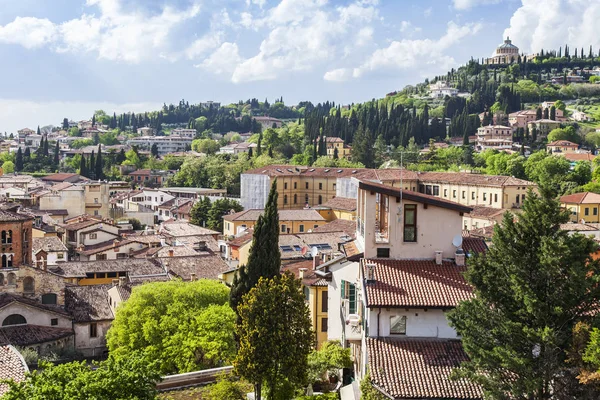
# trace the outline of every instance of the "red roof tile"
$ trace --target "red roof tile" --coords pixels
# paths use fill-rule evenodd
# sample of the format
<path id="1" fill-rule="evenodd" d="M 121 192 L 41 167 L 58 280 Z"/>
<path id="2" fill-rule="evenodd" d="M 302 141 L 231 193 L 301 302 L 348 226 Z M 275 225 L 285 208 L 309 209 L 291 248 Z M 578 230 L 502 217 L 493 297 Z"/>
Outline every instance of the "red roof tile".
<path id="1" fill-rule="evenodd" d="M 560 202 L 563 203 L 589 204 L 596 204 L 600 203 L 600 194 L 589 192 L 580 192 L 582 193 L 577 193 L 569 195 L 563 196 L 560 198 Z"/>
<path id="2" fill-rule="evenodd" d="M 472 237 L 464 237 L 463 240 L 462 248 L 466 254 L 473 253 L 482 253 L 487 252 L 488 248 L 487 244 L 485 242 L 482 238 Z"/>
<path id="3" fill-rule="evenodd" d="M 334 197 L 321 205 L 321 207 L 335 209 L 333 210 L 356 211 L 357 207 L 357 199 L 352 198 L 338 197 Z"/>
<path id="4" fill-rule="evenodd" d="M 459 341 L 439 340 L 416 340 L 405 338 L 367 338 L 367 347 L 371 382 L 379 389 L 393 399 L 480 399 L 484 397 L 480 387 L 466 380 L 449 380 L 452 370 L 468 359 Z"/>
<path id="5" fill-rule="evenodd" d="M 443 261 L 441 265 L 437 265 L 434 260 L 419 260 L 363 259 L 360 264 L 363 269 L 363 276 L 368 276 L 366 264 L 375 264 L 374 274 L 375 282 L 366 284 L 366 302 L 368 307 L 412 307 L 447 308 L 456 307 L 460 301 L 468 300 L 473 297 L 472 288 L 463 277 L 466 268 L 457 266 L 454 262 Z"/>

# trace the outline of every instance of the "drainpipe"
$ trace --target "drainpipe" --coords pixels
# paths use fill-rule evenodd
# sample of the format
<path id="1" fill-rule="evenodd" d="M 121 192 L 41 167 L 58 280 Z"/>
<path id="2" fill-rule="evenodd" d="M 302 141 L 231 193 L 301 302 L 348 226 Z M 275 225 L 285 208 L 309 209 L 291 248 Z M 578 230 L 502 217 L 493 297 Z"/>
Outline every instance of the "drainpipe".
<path id="1" fill-rule="evenodd" d="M 380 320 L 381 308 L 380 306 L 377 316 L 377 337 L 380 337 Z"/>

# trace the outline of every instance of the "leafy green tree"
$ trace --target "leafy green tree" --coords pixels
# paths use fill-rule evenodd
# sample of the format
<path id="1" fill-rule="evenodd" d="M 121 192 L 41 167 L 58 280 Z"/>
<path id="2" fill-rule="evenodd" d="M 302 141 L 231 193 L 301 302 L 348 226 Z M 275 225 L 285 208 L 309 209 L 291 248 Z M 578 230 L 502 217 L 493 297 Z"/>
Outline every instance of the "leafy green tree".
<path id="1" fill-rule="evenodd" d="M 156 361 L 161 374 L 180 373 L 229 365 L 235 354 L 235 343 L 233 335 L 235 315 L 227 303 L 229 294 L 228 288 L 216 281 L 204 280 L 190 282 L 174 281 L 150 283 L 134 288 L 130 298 L 117 311 L 115 319 L 107 335 L 107 345 L 113 356 L 127 358 L 132 351 L 141 351 L 151 359 Z"/>
<path id="2" fill-rule="evenodd" d="M 314 333 L 311 326 L 309 311 L 306 305 L 301 283 L 289 272 L 270 279 L 261 278 L 257 284 L 244 298 L 238 309 L 241 321 L 236 330 L 241 343 L 234 363 L 235 372 L 254 385 L 255 399 L 260 400 L 264 383 L 269 400 L 286 400 L 292 398 L 295 390 L 308 383 L 308 356 L 314 345 Z"/>
<path id="3" fill-rule="evenodd" d="M 217 378 L 217 382 L 214 384 L 209 386 L 207 393 L 202 397 L 208 400 L 246 400 L 246 392 L 243 384 L 224 375 Z"/>
<path id="4" fill-rule="evenodd" d="M 554 102 L 554 107 L 563 111 L 564 112 L 566 111 L 566 107 L 565 103 L 561 100 L 558 100 Z"/>
<path id="5" fill-rule="evenodd" d="M 211 205 L 207 215 L 207 222 L 208 228 L 216 231 L 223 232 L 223 216 L 224 216 L 232 211 L 237 212 L 244 210 L 240 203 L 232 199 L 224 198 L 215 200 Z"/>
<path id="6" fill-rule="evenodd" d="M 322 344 L 321 349 L 312 351 L 308 357 L 309 380 L 313 382 L 328 378 L 328 376 L 338 376 L 339 370 L 345 368 L 351 368 L 353 364 L 350 351 L 350 348 L 342 348 L 340 341 L 327 341 Z"/>
<path id="7" fill-rule="evenodd" d="M 568 176 L 570 168 L 570 162 L 563 157 L 550 155 L 544 151 L 538 151 L 529 156 L 524 163 L 525 172 L 528 179 L 533 181 L 545 187 L 550 190 L 555 194 L 559 194 L 560 190 L 560 185 L 565 181 Z"/>
<path id="8" fill-rule="evenodd" d="M 249 254 L 247 266 L 241 266 L 235 276 L 230 294 L 230 305 L 234 310 L 238 310 L 238 307 L 242 300 L 243 296 L 259 282 L 260 278 L 265 278 L 269 279 L 280 275 L 281 259 L 279 248 L 279 220 L 277 203 L 278 199 L 277 184 L 276 178 L 272 184 L 264 212 L 258 219 L 254 227 L 253 239 Z"/>
<path id="9" fill-rule="evenodd" d="M 17 151 L 17 153 L 15 163 L 15 167 L 16 171 L 20 171 L 19 172 L 23 170 L 23 166 L 24 161 L 23 158 L 23 154 L 21 148 L 19 147 Z"/>
<path id="10" fill-rule="evenodd" d="M 212 139 L 196 139 L 192 141 L 192 150 L 202 153 L 209 154 L 215 154 L 219 150 L 220 146 L 218 142 Z"/>
<path id="11" fill-rule="evenodd" d="M 386 400 L 387 398 L 383 394 L 373 387 L 370 379 L 370 375 L 368 372 L 360 383 L 361 396 L 361 400 Z"/>
<path id="12" fill-rule="evenodd" d="M 68 130 L 68 135 L 74 137 L 81 137 L 81 133 L 79 129 L 77 127 L 73 127 Z"/>
<path id="13" fill-rule="evenodd" d="M 14 172 L 15 170 L 15 164 L 11 161 L 5 161 L 2 165 L 1 167 L 4 174 L 9 174 Z"/>
<path id="14" fill-rule="evenodd" d="M 209 196 L 204 196 L 202 199 L 197 201 L 194 205 L 190 211 L 190 223 L 200 226 L 206 226 L 209 219 L 209 214 L 211 207 L 211 202 Z"/>
<path id="15" fill-rule="evenodd" d="M 77 139 L 72 142 L 70 146 L 73 149 L 79 149 L 83 147 L 93 145 L 93 140 L 88 138 L 85 138 L 81 139 Z"/>
<path id="16" fill-rule="evenodd" d="M 565 361 L 572 342 L 572 330 L 577 322 L 585 319 L 596 307 L 600 292 L 600 264 L 590 256 L 598 249 L 594 240 L 581 235 L 571 235 L 559 226 L 569 220 L 569 216 L 543 187 L 541 197 L 530 190 L 523 205 L 523 211 L 517 220 L 511 213 L 506 213 L 501 225 L 496 226 L 489 252 L 470 257 L 466 277 L 475 290 L 475 297 L 461 304 L 448 315 L 451 324 L 462 338 L 463 345 L 470 361 L 465 362 L 455 372 L 456 377 L 466 378 L 481 385 L 490 398 L 546 399 L 555 398 L 579 398 L 580 387 Z"/>
<path id="17" fill-rule="evenodd" d="M 574 126 L 569 126 L 565 128 L 557 128 L 550 131 L 547 138 L 549 142 L 560 140 L 567 140 L 576 143 L 581 143 L 581 138 L 576 132 Z"/>
<path id="18" fill-rule="evenodd" d="M 111 356 L 105 361 L 101 362 L 93 369 L 85 361 L 54 365 L 44 362 L 40 364 L 41 369 L 26 374 L 26 379 L 18 383 L 11 381 L 7 382 L 10 390 L 1 398 L 5 400 L 73 400 L 84 399 L 107 400 L 153 400 L 157 398 L 156 383 L 160 380 L 160 376 L 154 364 L 149 362 L 138 353 L 131 353 L 126 357 L 118 358 Z"/>

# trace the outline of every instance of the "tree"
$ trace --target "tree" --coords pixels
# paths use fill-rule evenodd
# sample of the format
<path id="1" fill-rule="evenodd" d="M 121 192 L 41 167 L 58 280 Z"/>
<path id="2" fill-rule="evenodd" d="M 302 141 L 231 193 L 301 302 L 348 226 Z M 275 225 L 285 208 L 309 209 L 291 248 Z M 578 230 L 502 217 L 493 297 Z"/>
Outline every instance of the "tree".
<path id="1" fill-rule="evenodd" d="M 550 109 L 550 118 L 551 120 L 555 120 L 556 118 L 556 107 L 553 105 Z"/>
<path id="2" fill-rule="evenodd" d="M 152 156 L 157 157 L 159 156 L 158 147 L 156 143 L 153 143 L 151 147 L 151 154 Z"/>
<path id="3" fill-rule="evenodd" d="M 59 143 L 57 140 L 55 146 L 54 150 L 53 163 L 56 169 L 58 167 L 60 160 L 60 150 Z"/>
<path id="4" fill-rule="evenodd" d="M 370 378 L 370 374 L 368 372 L 360 383 L 361 396 L 361 400 L 385 400 L 388 398 L 372 386 Z"/>
<path id="5" fill-rule="evenodd" d="M 333 375 L 338 376 L 339 370 L 345 368 L 351 368 L 353 363 L 351 357 L 350 348 L 342 348 L 340 341 L 327 341 L 322 344 L 321 349 L 312 351 L 308 357 L 309 381 L 314 382 Z"/>
<path id="6" fill-rule="evenodd" d="M 230 305 L 236 311 L 244 295 L 257 284 L 261 277 L 269 279 L 280 275 L 281 261 L 279 246 L 279 222 L 277 202 L 278 201 L 277 180 L 275 179 L 272 184 L 264 212 L 258 219 L 254 227 L 253 239 L 248 258 L 248 262 L 246 266 L 241 266 L 239 270 L 240 274 L 236 273 L 230 295 Z"/>
<path id="7" fill-rule="evenodd" d="M 209 229 L 215 230 L 221 232 L 223 231 L 223 216 L 230 213 L 233 209 L 233 212 L 238 212 L 244 210 L 240 203 L 234 200 L 226 198 L 222 199 L 218 199 L 213 202 L 207 214 L 207 224 Z"/>
<path id="8" fill-rule="evenodd" d="M 23 154 L 21 148 L 19 147 L 17 151 L 15 162 L 15 170 L 19 172 L 23 170 Z"/>
<path id="9" fill-rule="evenodd" d="M 14 173 L 15 169 L 15 164 L 11 161 L 5 161 L 2 165 L 1 167 L 4 174 L 9 174 Z"/>
<path id="10" fill-rule="evenodd" d="M 98 144 L 98 151 L 97 156 L 95 162 L 95 179 L 99 180 L 103 179 L 103 170 L 102 153 L 101 144 Z"/>
<path id="11" fill-rule="evenodd" d="M 111 356 L 105 361 L 99 363 L 93 368 L 84 361 L 55 365 L 50 363 L 42 362 L 39 369 L 26 374 L 26 379 L 18 383 L 11 380 L 8 384 L 10 390 L 1 398 L 8 400 L 43 399 L 48 400 L 66 400 L 85 399 L 108 400 L 116 399 L 127 400 L 152 400 L 157 398 L 156 384 L 160 379 L 160 375 L 157 371 L 154 364 L 149 362 L 140 353 L 131 353 L 127 357 L 117 358 Z"/>
<path id="12" fill-rule="evenodd" d="M 96 166 L 95 159 L 95 154 L 93 149 L 92 151 L 89 158 L 89 162 L 87 166 L 86 167 L 87 173 L 88 171 L 88 177 L 92 179 L 95 171 L 95 164 Z"/>
<path id="13" fill-rule="evenodd" d="M 241 320 L 236 332 L 240 339 L 240 347 L 234 362 L 234 371 L 254 385 L 255 399 L 260 400 L 263 383 L 270 400 L 284 400 L 292 398 L 294 390 L 307 384 L 308 356 L 314 345 L 314 335 L 300 280 L 296 279 L 290 272 L 269 279 L 261 278 L 255 287 L 243 297 L 243 301 L 238 310 Z"/>
<path id="14" fill-rule="evenodd" d="M 86 159 L 84 155 L 82 154 L 81 156 L 79 170 L 79 175 L 86 177 L 88 177 L 88 173 Z"/>
<path id="15" fill-rule="evenodd" d="M 561 140 L 567 140 L 576 143 L 580 143 L 581 137 L 577 133 L 573 126 L 569 126 L 565 128 L 557 128 L 550 131 L 547 138 L 549 143 L 550 142 Z"/>
<path id="16" fill-rule="evenodd" d="M 211 208 L 211 202 L 208 196 L 204 196 L 202 199 L 197 201 L 194 205 L 190 211 L 190 223 L 200 226 L 206 226 L 207 224 L 209 212 Z"/>
<path id="17" fill-rule="evenodd" d="M 23 159 L 24 163 L 29 163 L 31 159 L 31 152 L 29 147 L 26 147 L 23 155 Z"/>
<path id="18" fill-rule="evenodd" d="M 536 120 L 538 120 L 542 119 L 542 115 L 543 113 L 541 107 L 538 107 L 536 110 Z"/>
<path id="19" fill-rule="evenodd" d="M 39 125 L 37 127 L 37 135 L 41 135 L 41 131 Z"/>
<path id="20" fill-rule="evenodd" d="M 229 289 L 217 281 L 205 280 L 186 282 L 175 280 L 173 281 L 149 283 L 135 288 L 127 302 L 120 306 L 107 336 L 107 344 L 111 354 L 117 357 L 127 357 L 132 351 L 140 351 L 156 362 L 161 374 L 180 373 L 229 365 L 235 353 L 235 342 L 233 336 L 235 314 L 227 304 Z"/>
<path id="21" fill-rule="evenodd" d="M 219 150 L 220 146 L 218 142 L 212 139 L 196 139 L 192 141 L 192 150 L 202 153 L 209 154 L 215 154 Z"/>
<path id="22" fill-rule="evenodd" d="M 42 153 L 45 157 L 49 156 L 49 145 L 47 136 L 45 135 L 43 139 L 46 139 L 44 140 L 43 141 L 43 149 Z"/>
<path id="23" fill-rule="evenodd" d="M 569 220 L 569 215 L 543 186 L 540 196 L 530 190 L 523 205 L 523 211 L 517 220 L 511 213 L 506 213 L 501 224 L 496 227 L 491 246 L 486 254 L 479 254 L 469 259 L 466 279 L 475 288 L 475 297 L 461 304 L 448 314 L 450 322 L 462 339 L 469 361 L 463 363 L 454 375 L 476 381 L 491 398 L 545 399 L 556 398 L 580 398 L 576 379 L 565 362 L 572 340 L 572 330 L 578 321 L 586 318 L 596 307 L 600 292 L 599 280 L 600 264 L 590 256 L 598 249 L 594 240 L 581 235 L 571 235 L 559 226 Z"/>
<path id="24" fill-rule="evenodd" d="M 554 102 L 554 107 L 563 111 L 564 113 L 566 109 L 566 105 L 565 104 L 562 100 L 558 100 Z"/>
<path id="25" fill-rule="evenodd" d="M 206 395 L 203 394 L 203 398 L 210 400 L 246 400 L 246 392 L 242 384 L 224 375 L 217 377 L 217 382 L 214 384 L 209 386 Z"/>

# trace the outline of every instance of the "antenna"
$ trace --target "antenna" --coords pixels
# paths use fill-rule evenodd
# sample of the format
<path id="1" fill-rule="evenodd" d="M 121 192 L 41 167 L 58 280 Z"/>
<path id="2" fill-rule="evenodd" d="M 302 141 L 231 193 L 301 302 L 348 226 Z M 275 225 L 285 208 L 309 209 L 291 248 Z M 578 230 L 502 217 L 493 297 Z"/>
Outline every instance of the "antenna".
<path id="1" fill-rule="evenodd" d="M 454 247 L 458 248 L 462 245 L 463 241 L 462 235 L 458 234 L 460 235 L 457 235 L 453 238 L 452 243 Z"/>

